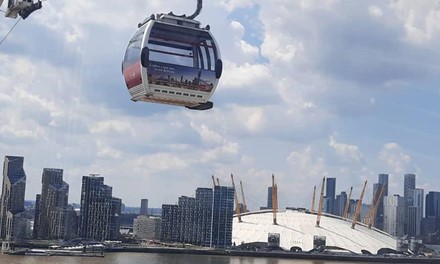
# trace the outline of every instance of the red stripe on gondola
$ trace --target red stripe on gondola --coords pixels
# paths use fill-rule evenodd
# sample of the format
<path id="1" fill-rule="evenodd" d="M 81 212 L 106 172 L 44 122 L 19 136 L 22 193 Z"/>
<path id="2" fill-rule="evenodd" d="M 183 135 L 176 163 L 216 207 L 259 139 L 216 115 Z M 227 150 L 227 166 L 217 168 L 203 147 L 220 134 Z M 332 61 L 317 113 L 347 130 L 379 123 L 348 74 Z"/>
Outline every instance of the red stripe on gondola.
<path id="1" fill-rule="evenodd" d="M 126 84 L 128 89 L 132 88 L 141 84 L 142 84 L 141 64 L 140 60 L 125 68 L 123 73 Z"/>

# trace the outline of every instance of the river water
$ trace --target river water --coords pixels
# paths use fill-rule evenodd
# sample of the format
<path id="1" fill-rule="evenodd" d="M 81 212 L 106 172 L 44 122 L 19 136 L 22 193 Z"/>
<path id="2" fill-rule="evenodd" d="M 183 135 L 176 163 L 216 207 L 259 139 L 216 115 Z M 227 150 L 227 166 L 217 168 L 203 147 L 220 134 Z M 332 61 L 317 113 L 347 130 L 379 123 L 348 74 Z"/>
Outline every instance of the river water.
<path id="1" fill-rule="evenodd" d="M 104 258 L 97 257 L 43 256 L 16 256 L 0 254 L 0 264 L 336 264 L 341 262 L 326 261 L 308 260 L 277 259 L 273 258 L 232 257 L 226 256 L 187 255 L 175 254 L 136 253 L 106 253 Z M 350 262 L 343 262 L 348 264 Z M 358 262 L 355 264 L 362 264 Z"/>

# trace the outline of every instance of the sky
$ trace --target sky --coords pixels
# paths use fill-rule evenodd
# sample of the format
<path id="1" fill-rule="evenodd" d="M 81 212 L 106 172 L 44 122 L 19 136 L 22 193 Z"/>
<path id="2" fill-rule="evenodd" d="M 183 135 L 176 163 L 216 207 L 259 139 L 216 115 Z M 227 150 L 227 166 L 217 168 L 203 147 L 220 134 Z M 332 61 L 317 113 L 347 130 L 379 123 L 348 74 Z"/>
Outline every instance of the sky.
<path id="1" fill-rule="evenodd" d="M 169 0 L 120 0 L 70 1 L 48 0 L 43 2 L 43 8 L 20 22 L 0 46 L 0 156 L 23 156 L 27 179 L 26 200 L 34 200 L 36 194 L 41 192 L 41 175 L 44 168 L 60 168 L 64 170 L 64 180 L 70 185 L 69 202 L 79 203 L 82 176 L 97 173 L 104 177 L 106 184 L 113 187 L 113 196 L 121 198 L 126 206 L 140 206 L 140 199 L 149 198 L 149 207 L 159 207 L 164 203 L 175 204 L 179 196 L 194 196 L 196 187 L 212 187 L 212 174 L 224 185 L 231 185 L 230 174 L 234 175 L 236 186 L 242 181 L 248 207 L 254 211 L 265 204 L 273 173 L 278 186 L 279 207 L 310 207 L 314 185 L 319 189 L 323 177 L 337 177 L 336 192 L 347 191 L 353 186 L 353 197 L 359 197 L 364 180 L 368 181 L 365 199 L 369 202 L 379 173 L 388 173 L 390 177 L 389 193 L 403 195 L 403 175 L 408 172 L 417 174 L 416 186 L 428 191 L 440 191 L 440 152 L 440 0 L 358 0 L 204 0 L 201 14 L 196 19 L 210 28 L 220 47 L 224 68 L 218 87 L 212 99 L 215 108 L 205 111 L 194 111 L 180 107 L 131 101 L 121 73 L 121 64 L 128 42 L 142 20 L 154 13 L 193 14 L 197 1 Z M 0 14 L 0 38 L 4 37 L 16 21 Z"/>

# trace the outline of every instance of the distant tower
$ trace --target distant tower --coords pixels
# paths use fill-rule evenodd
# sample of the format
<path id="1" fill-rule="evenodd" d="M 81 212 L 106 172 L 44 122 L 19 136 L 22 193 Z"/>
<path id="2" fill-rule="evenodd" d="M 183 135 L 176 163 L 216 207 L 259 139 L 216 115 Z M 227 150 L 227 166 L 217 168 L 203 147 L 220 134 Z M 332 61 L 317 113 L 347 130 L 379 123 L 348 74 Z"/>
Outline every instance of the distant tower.
<path id="1" fill-rule="evenodd" d="M 430 217 L 439 218 L 440 218 L 440 192 L 434 191 L 436 192 L 432 191 L 426 195 L 426 207 L 425 214 L 426 218 Z"/>
<path id="2" fill-rule="evenodd" d="M 148 214 L 148 199 L 141 199 L 140 215 L 144 215 L 147 216 Z"/>
<path id="3" fill-rule="evenodd" d="M 53 214 L 55 210 L 59 207 L 63 208 L 68 206 L 68 201 L 69 185 L 63 181 L 63 169 L 44 168 L 42 175 L 42 190 L 39 205 L 39 223 L 37 224 L 38 228 L 37 234 L 39 239 L 57 239 L 64 238 L 64 231 L 62 234 L 55 232 Z M 62 229 L 63 231 L 69 227 L 71 223 L 64 223 Z"/>
<path id="4" fill-rule="evenodd" d="M 119 233 L 119 216 L 121 212 L 121 200 L 112 196 L 112 187 L 104 185 L 104 178 L 93 175 L 88 176 L 83 176 L 82 180 L 81 203 L 80 226 L 80 237 L 90 239 L 99 240 L 97 241 L 115 239 Z"/>
<path id="5" fill-rule="evenodd" d="M 422 189 L 412 189 L 414 190 L 410 190 L 409 194 L 411 203 L 408 208 L 408 235 L 411 237 L 417 237 L 421 235 L 421 224 L 423 216 L 424 198 L 424 190 Z"/>
<path id="6" fill-rule="evenodd" d="M 409 216 L 409 207 L 411 206 L 412 202 L 411 190 L 414 190 L 416 185 L 416 175 L 414 174 L 405 174 L 404 177 L 404 190 L 405 210 L 404 208 L 405 213 L 404 218 L 404 234 L 408 234 Z"/>
<path id="7" fill-rule="evenodd" d="M 341 195 L 337 195 L 335 201 L 335 215 L 342 216 L 347 202 L 348 197 L 346 192 L 343 191 L 339 194 Z"/>
<path id="8" fill-rule="evenodd" d="M 404 214 L 405 202 L 404 198 L 398 195 L 390 196 L 384 198 L 384 231 L 395 237 L 402 237 L 404 234 Z"/>
<path id="9" fill-rule="evenodd" d="M 266 209 L 272 209 L 273 204 L 272 199 L 272 187 L 268 187 L 267 203 Z"/>
<path id="10" fill-rule="evenodd" d="M 431 191 L 426 195 L 425 212 L 425 217 L 423 220 L 422 229 L 422 233 L 423 235 L 427 235 L 430 233 L 434 233 L 438 230 L 440 229 L 440 192 L 436 191 Z"/>
<path id="11" fill-rule="evenodd" d="M 336 184 L 336 178 L 326 178 L 326 191 L 327 205 L 325 208 L 325 212 L 332 214 L 335 214 L 335 204 Z"/>
<path id="12" fill-rule="evenodd" d="M 385 186 L 385 188 L 383 196 L 388 196 L 389 180 L 389 175 L 387 174 L 379 174 L 378 177 L 378 183 L 382 185 L 383 186 Z"/>
<path id="13" fill-rule="evenodd" d="M 416 183 L 416 175 L 414 174 L 405 174 L 404 177 L 404 196 L 405 198 L 409 197 L 410 190 L 411 190 L 415 189 Z"/>
<path id="14" fill-rule="evenodd" d="M 26 220 L 23 215 L 24 209 L 25 188 L 26 182 L 26 175 L 23 167 L 24 159 L 23 157 L 9 156 L 5 156 L 3 168 L 3 179 L 0 209 L 0 238 L 5 240 L 12 241 L 19 239 L 25 238 L 26 234 Z"/>
<path id="15" fill-rule="evenodd" d="M 376 196 L 374 200 L 377 201 L 380 195 L 380 193 L 383 187 L 385 188 L 384 190 L 383 197 L 389 196 L 388 195 L 388 191 L 389 175 L 387 174 L 379 174 L 378 177 L 378 183 L 373 184 L 373 195 L 376 194 Z M 384 217 L 384 198 L 383 198 L 379 205 L 376 215 L 374 226 L 379 229 L 383 231 Z"/>

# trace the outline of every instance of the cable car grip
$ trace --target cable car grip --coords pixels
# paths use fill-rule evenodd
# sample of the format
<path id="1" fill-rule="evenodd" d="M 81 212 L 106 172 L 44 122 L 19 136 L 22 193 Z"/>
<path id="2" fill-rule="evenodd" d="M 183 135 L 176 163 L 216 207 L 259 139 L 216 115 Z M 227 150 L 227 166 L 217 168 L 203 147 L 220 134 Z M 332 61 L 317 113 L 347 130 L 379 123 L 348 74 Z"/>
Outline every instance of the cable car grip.
<path id="1" fill-rule="evenodd" d="M 174 12 L 171 12 L 168 14 L 176 17 L 191 19 L 193 20 L 195 18 L 199 15 L 202 9 L 202 0 L 197 0 L 197 8 L 196 10 L 192 15 L 188 16 L 184 14 L 182 15 L 176 15 L 172 13 Z"/>

